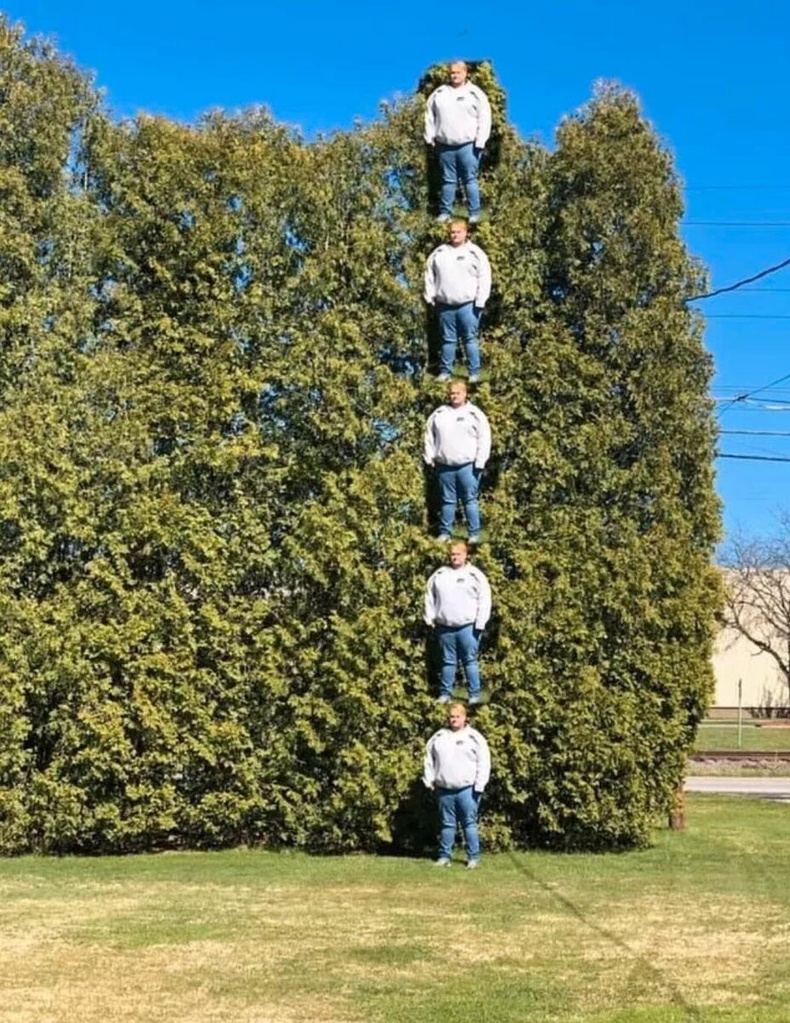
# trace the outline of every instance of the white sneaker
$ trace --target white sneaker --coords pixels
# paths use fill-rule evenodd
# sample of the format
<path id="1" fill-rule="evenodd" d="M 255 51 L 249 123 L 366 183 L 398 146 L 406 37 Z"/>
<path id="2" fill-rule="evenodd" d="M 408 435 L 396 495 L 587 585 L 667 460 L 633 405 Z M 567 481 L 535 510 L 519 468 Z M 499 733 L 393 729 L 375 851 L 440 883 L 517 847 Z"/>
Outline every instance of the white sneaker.
<path id="1" fill-rule="evenodd" d="M 440 704 L 446 704 L 450 702 L 452 698 L 448 695 L 444 694 L 439 696 L 437 702 Z"/>
<path id="2" fill-rule="evenodd" d="M 439 858 L 433 862 L 433 867 L 451 867 L 451 860 L 446 858 Z"/>
<path id="3" fill-rule="evenodd" d="M 441 373 L 436 376 L 436 380 L 439 382 L 448 382 L 451 378 L 451 374 L 444 372 Z"/>
<path id="4" fill-rule="evenodd" d="M 477 869 L 479 866 L 479 860 L 469 860 L 466 865 L 466 869 Z"/>

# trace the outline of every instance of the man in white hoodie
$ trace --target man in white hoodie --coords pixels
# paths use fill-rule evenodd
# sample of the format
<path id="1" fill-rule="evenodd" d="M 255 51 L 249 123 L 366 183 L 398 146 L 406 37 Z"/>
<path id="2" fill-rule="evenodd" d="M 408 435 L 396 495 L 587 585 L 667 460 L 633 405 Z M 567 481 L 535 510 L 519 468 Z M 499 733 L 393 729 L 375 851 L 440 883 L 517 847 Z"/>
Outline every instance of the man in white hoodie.
<path id="1" fill-rule="evenodd" d="M 447 703 L 451 700 L 458 662 L 462 663 L 468 688 L 470 705 L 481 702 L 481 683 L 478 662 L 478 651 L 481 638 L 491 613 L 492 598 L 489 583 L 483 572 L 468 562 L 468 549 L 464 540 L 451 544 L 449 551 L 449 563 L 432 574 L 427 583 L 424 600 L 424 621 L 435 630 L 441 654 L 442 664 L 439 703 Z"/>
<path id="2" fill-rule="evenodd" d="M 480 199 L 477 179 L 479 160 L 491 132 L 491 108 L 485 92 L 468 81 L 468 68 L 464 61 L 454 61 L 449 66 L 449 83 L 441 86 L 432 92 L 428 99 L 425 114 L 425 141 L 437 150 L 442 180 L 439 211 L 439 220 L 447 220 L 451 215 L 458 182 L 462 182 L 466 194 L 470 223 L 479 221 Z"/>
<path id="3" fill-rule="evenodd" d="M 479 477 L 489 457 L 491 448 L 491 433 L 487 418 L 480 408 L 467 400 L 467 386 L 461 379 L 448 383 L 447 402 L 435 409 L 427 421 L 424 438 L 424 461 L 437 475 L 441 505 L 439 540 L 443 542 L 450 539 L 459 497 L 463 505 L 470 543 L 478 543 L 481 523 L 477 498 Z"/>
<path id="4" fill-rule="evenodd" d="M 479 380 L 481 364 L 478 339 L 479 319 L 491 292 L 491 267 L 487 256 L 480 247 L 468 240 L 468 229 L 465 220 L 452 220 L 448 228 L 449 242 L 438 246 L 427 259 L 424 280 L 424 298 L 428 305 L 437 308 L 442 344 L 438 380 L 449 380 L 452 372 L 458 339 L 464 343 L 470 382 L 474 383 Z"/>
<path id="5" fill-rule="evenodd" d="M 452 701 L 447 708 L 448 726 L 437 731 L 427 743 L 424 761 L 423 781 L 427 788 L 436 792 L 440 815 L 439 854 L 435 866 L 450 867 L 457 826 L 460 822 L 464 835 L 467 858 L 467 868 L 475 868 L 479 865 L 480 845 L 477 824 L 478 804 L 490 777 L 490 750 L 482 734 L 467 724 L 466 711 L 462 703 Z"/>

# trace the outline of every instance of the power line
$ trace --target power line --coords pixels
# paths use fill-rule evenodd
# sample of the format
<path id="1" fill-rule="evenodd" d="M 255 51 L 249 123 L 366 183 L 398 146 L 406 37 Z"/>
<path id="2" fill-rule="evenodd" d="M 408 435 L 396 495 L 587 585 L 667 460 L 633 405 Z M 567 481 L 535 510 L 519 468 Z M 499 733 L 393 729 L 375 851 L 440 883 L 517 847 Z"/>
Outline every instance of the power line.
<path id="1" fill-rule="evenodd" d="M 742 402 L 787 380 L 790 379 L 790 373 L 788 373 L 770 383 L 743 393 L 732 398 L 729 403 L 719 410 L 718 417 L 719 417 L 732 406 L 738 402 Z"/>
<path id="2" fill-rule="evenodd" d="M 778 264 L 769 267 L 747 278 L 737 281 L 733 284 L 716 289 L 710 292 L 694 296 L 687 301 L 694 301 L 711 298 L 721 294 L 735 291 L 748 284 L 753 283 L 790 265 L 790 256 Z"/>
<path id="3" fill-rule="evenodd" d="M 750 319 L 773 320 L 790 320 L 790 315 L 786 314 L 708 314 L 705 319 Z"/>
<path id="4" fill-rule="evenodd" d="M 715 388 L 716 392 L 722 392 L 713 398 L 717 401 L 725 401 L 730 400 L 733 394 L 739 394 L 749 390 L 747 386 L 742 386 L 718 384 Z M 785 393 L 790 392 L 790 387 L 778 387 L 774 389 L 778 392 Z M 731 392 L 726 395 L 723 394 L 724 391 Z"/>
<path id="5" fill-rule="evenodd" d="M 790 463 L 790 457 L 769 456 L 751 455 L 745 455 L 717 452 L 715 456 L 717 458 L 771 462 L 781 462 Z"/>
<path id="6" fill-rule="evenodd" d="M 739 435 L 777 437 L 790 437 L 790 431 L 776 431 L 754 430 L 742 429 L 740 430 L 725 429 L 718 431 L 723 435 Z"/>
<path id="7" fill-rule="evenodd" d="M 729 221 L 707 220 L 689 220 L 681 221 L 681 226 L 698 226 L 721 227 L 756 228 L 761 228 L 790 227 L 790 221 Z"/>
<path id="8" fill-rule="evenodd" d="M 725 191 L 790 191 L 790 184 L 773 185 L 763 184 L 742 185 L 726 184 L 713 184 L 711 185 L 693 185 L 685 186 L 685 191 L 712 191 L 716 190 Z"/>

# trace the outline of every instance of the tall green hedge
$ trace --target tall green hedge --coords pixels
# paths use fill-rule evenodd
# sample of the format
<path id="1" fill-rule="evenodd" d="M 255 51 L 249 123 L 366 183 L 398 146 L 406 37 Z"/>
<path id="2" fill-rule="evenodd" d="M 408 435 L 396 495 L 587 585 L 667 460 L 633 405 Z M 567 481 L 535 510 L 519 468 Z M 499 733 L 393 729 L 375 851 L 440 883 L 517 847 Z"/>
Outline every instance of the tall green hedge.
<path id="1" fill-rule="evenodd" d="M 427 534 L 420 442 L 424 419 L 444 394 L 425 372 L 424 259 L 443 234 L 428 218 L 421 94 L 385 109 L 379 121 L 307 144 L 259 109 L 185 125 L 149 116 L 118 124 L 108 117 L 90 81 L 55 51 L 0 20 L 0 816 L 2 851 L 120 851 L 184 844 L 196 847 L 245 841 L 333 850 L 420 845 L 427 811 L 413 789 L 423 743 L 440 719 L 430 681 L 420 612 L 423 584 L 443 555 Z M 484 198 L 491 217 L 476 234 L 494 264 L 495 293 L 484 329 L 484 355 L 492 374 L 475 397 L 491 418 L 496 448 L 483 485 L 488 542 L 476 559 L 492 581 L 497 606 L 482 661 L 491 703 L 475 715 L 492 746 L 495 770 L 485 817 L 489 844 L 605 848 L 646 842 L 655 819 L 669 809 L 695 725 L 712 688 L 708 654 L 719 593 L 708 559 L 719 528 L 711 468 L 713 433 L 700 321 L 684 304 L 703 279 L 678 237 L 679 189 L 670 158 L 629 93 L 608 86 L 559 127 L 553 152 L 521 140 L 504 119 L 504 98 L 488 63 L 474 70 L 495 101 L 498 160 L 485 171 Z"/>

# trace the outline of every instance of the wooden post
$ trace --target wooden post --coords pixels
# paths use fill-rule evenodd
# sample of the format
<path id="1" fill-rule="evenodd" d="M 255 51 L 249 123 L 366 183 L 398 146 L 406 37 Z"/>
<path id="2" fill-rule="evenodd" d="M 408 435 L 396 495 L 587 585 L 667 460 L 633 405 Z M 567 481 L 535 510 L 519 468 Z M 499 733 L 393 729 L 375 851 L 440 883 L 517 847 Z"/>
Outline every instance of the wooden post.
<path id="1" fill-rule="evenodd" d="M 682 782 L 676 791 L 674 802 L 669 819 L 669 826 L 672 831 L 680 831 L 684 830 L 686 825 L 685 818 L 685 796 Z"/>

